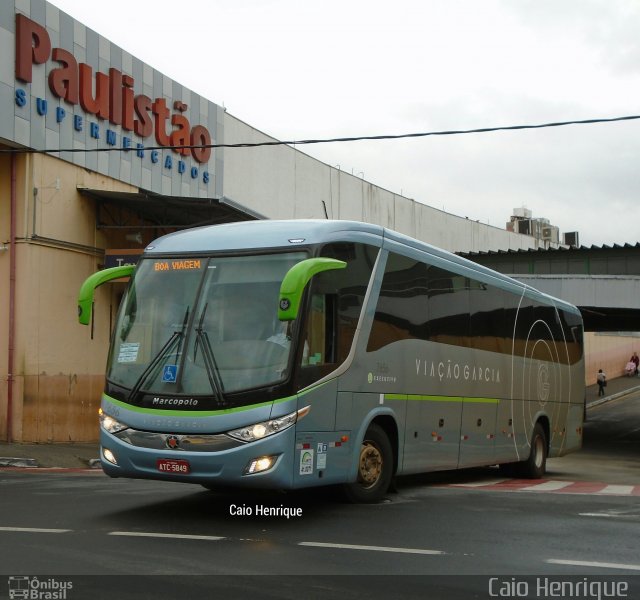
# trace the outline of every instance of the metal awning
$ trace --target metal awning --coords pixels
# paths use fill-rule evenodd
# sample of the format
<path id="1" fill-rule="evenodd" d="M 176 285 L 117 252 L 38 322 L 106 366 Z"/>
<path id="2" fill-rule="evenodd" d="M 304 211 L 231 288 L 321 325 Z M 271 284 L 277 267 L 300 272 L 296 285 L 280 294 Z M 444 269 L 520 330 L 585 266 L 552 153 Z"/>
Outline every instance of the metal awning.
<path id="1" fill-rule="evenodd" d="M 229 199 L 199 198 L 161 195 L 142 190 L 137 193 L 118 192 L 78 187 L 79 193 L 96 201 L 96 229 L 181 229 L 198 226 L 261 219 L 265 217 L 238 204 Z"/>

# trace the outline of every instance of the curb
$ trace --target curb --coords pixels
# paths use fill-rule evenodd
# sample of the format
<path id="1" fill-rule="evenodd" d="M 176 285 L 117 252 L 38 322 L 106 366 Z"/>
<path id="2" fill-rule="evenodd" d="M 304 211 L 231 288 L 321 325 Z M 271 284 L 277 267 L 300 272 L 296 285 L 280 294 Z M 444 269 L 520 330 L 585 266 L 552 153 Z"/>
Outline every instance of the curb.
<path id="1" fill-rule="evenodd" d="M 37 460 L 33 458 L 9 457 L 0 457 L 0 468 L 51 468 L 49 467 L 41 467 Z M 90 459 L 86 461 L 89 469 L 93 469 L 97 470 L 102 468 L 100 458 L 96 458 L 94 459 Z"/>
<path id="2" fill-rule="evenodd" d="M 37 460 L 32 458 L 22 458 L 2 457 L 0 460 L 0 467 L 12 467 L 31 468 L 35 468 L 39 467 Z"/>
<path id="3" fill-rule="evenodd" d="M 587 405 L 587 409 L 592 408 L 635 392 L 640 391 L 640 385 L 635 387 L 624 390 L 616 393 L 610 396 L 607 396 L 591 402 Z"/>

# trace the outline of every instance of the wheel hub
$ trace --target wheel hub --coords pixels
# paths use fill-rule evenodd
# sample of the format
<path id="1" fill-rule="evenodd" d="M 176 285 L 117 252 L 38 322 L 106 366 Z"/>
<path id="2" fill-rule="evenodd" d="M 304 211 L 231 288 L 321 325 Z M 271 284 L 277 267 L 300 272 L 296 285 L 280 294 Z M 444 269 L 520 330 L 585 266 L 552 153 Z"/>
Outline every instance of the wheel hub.
<path id="1" fill-rule="evenodd" d="M 381 453 L 377 447 L 369 443 L 365 442 L 362 447 L 360 455 L 359 468 L 359 479 L 368 486 L 373 486 L 377 482 L 381 475 L 382 471 L 383 462 Z"/>
<path id="2" fill-rule="evenodd" d="M 535 439 L 533 451 L 534 453 L 534 463 L 537 469 L 541 467 L 544 459 L 544 451 L 543 440 L 539 437 Z"/>

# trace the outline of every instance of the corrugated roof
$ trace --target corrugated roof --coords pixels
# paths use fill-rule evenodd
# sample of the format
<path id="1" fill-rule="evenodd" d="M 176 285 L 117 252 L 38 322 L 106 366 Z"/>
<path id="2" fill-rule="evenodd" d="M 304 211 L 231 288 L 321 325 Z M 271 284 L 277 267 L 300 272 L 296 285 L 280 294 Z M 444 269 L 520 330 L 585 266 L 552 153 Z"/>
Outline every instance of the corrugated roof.
<path id="1" fill-rule="evenodd" d="M 560 253 L 573 252 L 599 252 L 615 250 L 640 250 L 640 241 L 634 244 L 627 243 L 619 244 L 596 246 L 597 245 L 586 246 L 582 245 L 578 248 L 574 247 L 545 248 L 513 249 L 506 250 L 488 251 L 458 252 L 457 254 L 463 257 L 482 256 L 511 255 Z"/>

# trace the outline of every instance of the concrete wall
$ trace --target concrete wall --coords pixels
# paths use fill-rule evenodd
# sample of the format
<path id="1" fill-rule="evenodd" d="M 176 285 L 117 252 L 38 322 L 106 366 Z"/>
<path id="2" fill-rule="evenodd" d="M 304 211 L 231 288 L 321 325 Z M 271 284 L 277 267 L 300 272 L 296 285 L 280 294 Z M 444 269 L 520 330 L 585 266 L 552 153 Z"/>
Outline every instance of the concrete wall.
<path id="1" fill-rule="evenodd" d="M 254 148 L 225 148 L 224 153 L 224 196 L 270 219 L 311 218 L 349 219 L 379 224 L 451 251 L 509 250 L 536 248 L 535 238 L 518 234 L 446 213 L 376 186 L 364 180 L 323 163 L 289 146 L 266 146 Z M 225 112 L 224 131 L 224 142 L 228 144 L 273 141 L 272 138 Z"/>
<path id="2" fill-rule="evenodd" d="M 599 369 L 603 369 L 609 379 L 624 375 L 624 367 L 634 352 L 640 353 L 640 335 L 606 334 L 586 333 L 585 338 L 585 372 L 587 386 L 596 383 L 596 375 Z"/>
<path id="3" fill-rule="evenodd" d="M 519 274 L 511 276 L 543 292 L 559 298 L 578 306 L 635 309 L 640 309 L 640 276 L 630 275 L 524 275 Z"/>
<path id="4" fill-rule="evenodd" d="M 9 252 L 15 252 L 17 261 L 16 284 L 15 352 L 11 439 L 18 441 L 44 442 L 89 441 L 97 438 L 96 416 L 104 383 L 104 369 L 112 323 L 124 284 L 106 284 L 97 290 L 93 328 L 77 324 L 77 293 L 84 279 L 102 267 L 101 248 L 125 246 L 123 235 L 95 230 L 95 202 L 78 194 L 77 186 L 109 190 L 134 191 L 130 186 L 50 157 L 38 156 L 19 156 L 17 173 L 17 244 L 7 252 L 0 254 L 0 304 L 3 314 L 0 321 L 0 378 L 3 384 L 0 390 L 0 437 L 6 437 L 8 342 Z M 5 177 L 9 160 L 3 158 L 0 164 L 0 241 L 9 240 L 9 176 Z"/>
<path id="5" fill-rule="evenodd" d="M 2 439 L 6 431 L 7 397 L 8 390 L 7 379 L 8 371 L 7 366 L 8 362 L 9 310 L 9 252 L 0 252 L 0 439 Z M 10 157 L 5 155 L 0 155 L 0 244 L 8 243 L 10 235 Z"/>

